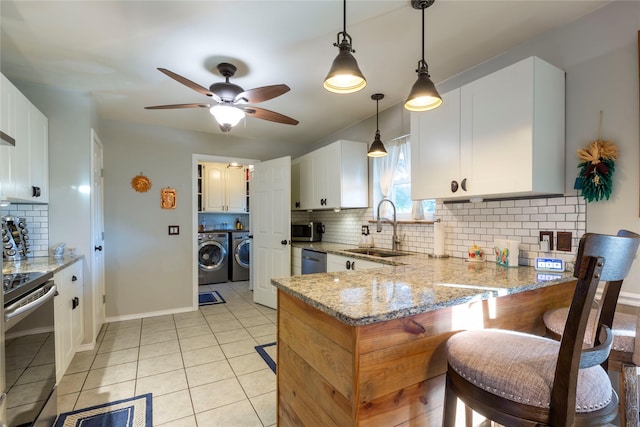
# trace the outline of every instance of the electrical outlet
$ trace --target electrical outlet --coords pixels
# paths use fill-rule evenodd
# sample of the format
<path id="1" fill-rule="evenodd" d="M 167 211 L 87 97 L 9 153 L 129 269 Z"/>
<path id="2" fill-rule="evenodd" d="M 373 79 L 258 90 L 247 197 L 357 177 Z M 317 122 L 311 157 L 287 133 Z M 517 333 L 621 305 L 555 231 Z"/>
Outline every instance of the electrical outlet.
<path id="1" fill-rule="evenodd" d="M 554 239 L 553 235 L 553 231 L 540 231 L 540 245 L 542 249 L 543 245 L 545 248 L 541 250 L 545 251 L 551 251 L 555 248 L 553 243 Z M 546 242 L 548 241 L 548 249 L 546 249 Z"/>
<path id="2" fill-rule="evenodd" d="M 362 225 L 361 228 L 361 234 L 367 236 L 370 234 L 369 231 L 369 226 L 367 225 Z"/>

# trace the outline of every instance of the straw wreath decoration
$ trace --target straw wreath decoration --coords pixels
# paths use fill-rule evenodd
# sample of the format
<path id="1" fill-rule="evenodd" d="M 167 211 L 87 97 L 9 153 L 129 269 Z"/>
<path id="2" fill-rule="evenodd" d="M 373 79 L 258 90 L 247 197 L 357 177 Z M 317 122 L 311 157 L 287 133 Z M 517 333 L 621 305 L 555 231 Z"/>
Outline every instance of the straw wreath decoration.
<path id="1" fill-rule="evenodd" d="M 618 156 L 619 152 L 617 147 L 613 142 L 600 139 L 600 132 L 602 121 L 602 112 L 600 112 L 600 123 L 598 135 L 598 139 L 590 143 L 586 148 L 577 150 L 577 155 L 581 162 L 578 166 L 580 170 L 580 175 L 582 195 L 588 202 L 603 200 L 604 198 L 609 199 L 613 186 L 613 175 L 615 170 L 615 166 L 614 162 Z"/>

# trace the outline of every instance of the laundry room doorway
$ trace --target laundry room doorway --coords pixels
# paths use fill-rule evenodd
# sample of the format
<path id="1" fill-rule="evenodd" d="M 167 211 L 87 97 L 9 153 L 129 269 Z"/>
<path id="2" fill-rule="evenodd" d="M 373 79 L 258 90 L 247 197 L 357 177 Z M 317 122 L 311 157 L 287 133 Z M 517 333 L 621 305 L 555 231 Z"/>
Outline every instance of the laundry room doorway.
<path id="1" fill-rule="evenodd" d="M 260 161 L 253 159 L 225 157 L 199 154 L 193 154 L 192 159 L 193 190 L 192 195 L 192 218 L 193 254 L 192 259 L 193 307 L 197 310 L 199 287 L 205 285 L 214 285 L 220 283 L 250 281 L 249 268 L 244 261 L 249 262 L 247 247 L 240 247 L 242 264 L 237 263 L 234 253 L 240 242 L 234 247 L 234 238 L 239 235 L 248 239 L 250 235 L 251 216 L 250 195 L 252 169 Z"/>

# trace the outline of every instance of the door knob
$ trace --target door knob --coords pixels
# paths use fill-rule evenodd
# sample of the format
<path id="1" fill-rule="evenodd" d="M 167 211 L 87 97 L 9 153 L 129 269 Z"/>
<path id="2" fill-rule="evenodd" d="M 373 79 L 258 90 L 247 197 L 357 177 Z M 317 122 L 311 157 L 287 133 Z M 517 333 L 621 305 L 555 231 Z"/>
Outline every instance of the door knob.
<path id="1" fill-rule="evenodd" d="M 74 282 L 78 280 L 78 279 L 76 275 L 72 275 L 72 280 L 71 278 L 72 282 Z"/>
<path id="2" fill-rule="evenodd" d="M 94 249 L 96 251 L 102 251 L 102 249 L 103 249 L 101 245 L 99 246 L 95 246 Z"/>
<path id="3" fill-rule="evenodd" d="M 283 245 L 287 245 L 287 240 L 282 240 L 281 243 Z"/>

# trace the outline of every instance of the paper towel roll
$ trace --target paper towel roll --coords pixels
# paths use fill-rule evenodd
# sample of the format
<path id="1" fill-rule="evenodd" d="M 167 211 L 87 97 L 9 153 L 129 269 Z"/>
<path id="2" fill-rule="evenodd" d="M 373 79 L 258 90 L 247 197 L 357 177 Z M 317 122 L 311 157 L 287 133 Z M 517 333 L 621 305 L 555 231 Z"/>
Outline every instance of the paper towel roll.
<path id="1" fill-rule="evenodd" d="M 441 222 L 434 222 L 434 256 L 441 256 L 445 255 L 445 224 Z"/>

